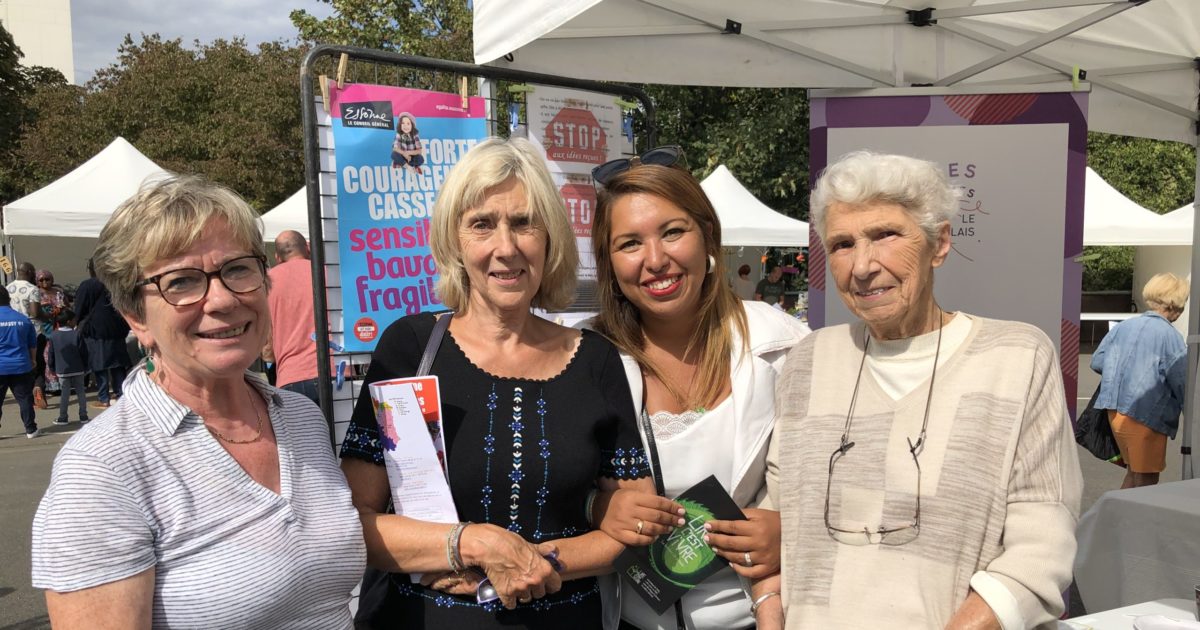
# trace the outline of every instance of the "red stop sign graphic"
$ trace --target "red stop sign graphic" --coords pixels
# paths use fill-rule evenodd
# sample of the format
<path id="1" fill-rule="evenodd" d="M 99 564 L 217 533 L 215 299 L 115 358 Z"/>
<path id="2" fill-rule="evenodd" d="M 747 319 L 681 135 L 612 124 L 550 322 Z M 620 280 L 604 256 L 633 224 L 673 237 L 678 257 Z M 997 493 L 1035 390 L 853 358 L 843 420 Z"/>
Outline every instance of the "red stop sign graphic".
<path id="1" fill-rule="evenodd" d="M 575 236 L 579 238 L 590 238 L 596 202 L 596 194 L 593 186 L 584 184 L 568 183 L 560 189 L 572 226 Z"/>
<path id="2" fill-rule="evenodd" d="M 607 136 L 595 116 L 587 109 L 564 107 L 547 125 L 544 136 L 548 160 L 596 164 L 601 164 L 607 161 Z"/>

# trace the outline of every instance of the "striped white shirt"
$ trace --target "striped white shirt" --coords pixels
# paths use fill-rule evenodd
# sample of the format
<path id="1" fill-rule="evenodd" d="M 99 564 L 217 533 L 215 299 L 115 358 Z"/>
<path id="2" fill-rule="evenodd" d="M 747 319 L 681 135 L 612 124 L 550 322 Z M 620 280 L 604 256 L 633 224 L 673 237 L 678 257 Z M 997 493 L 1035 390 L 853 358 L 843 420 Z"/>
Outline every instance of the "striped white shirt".
<path id="1" fill-rule="evenodd" d="M 68 441 L 57 455 L 49 488 L 43 498 L 33 524 L 32 585 L 64 593 L 120 580 L 155 567 L 154 628 L 297 628 L 332 629 L 353 627 L 348 605 L 352 591 L 362 575 L 366 557 L 359 519 L 330 445 L 327 427 L 318 408 L 303 396 L 271 387 L 248 373 L 247 378 L 265 397 L 278 445 L 281 491 L 278 495 L 253 480 L 204 427 L 202 419 L 168 395 L 139 368 L 124 383 L 124 397 Z"/>

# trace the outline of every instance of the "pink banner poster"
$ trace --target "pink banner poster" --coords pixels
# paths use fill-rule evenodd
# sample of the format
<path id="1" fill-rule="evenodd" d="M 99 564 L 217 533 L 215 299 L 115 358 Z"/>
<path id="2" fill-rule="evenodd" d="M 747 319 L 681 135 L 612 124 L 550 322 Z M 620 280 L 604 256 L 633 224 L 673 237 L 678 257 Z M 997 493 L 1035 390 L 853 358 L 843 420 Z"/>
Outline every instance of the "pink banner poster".
<path id="1" fill-rule="evenodd" d="M 429 229 L 436 197 L 451 168 L 487 134 L 483 98 L 475 97 L 464 100 L 460 95 L 375 85 L 350 84 L 341 89 L 331 89 L 331 111 L 336 166 L 339 264 L 346 351 L 372 351 L 382 330 L 401 316 L 443 308 L 434 290 L 437 271 L 429 246 Z"/>

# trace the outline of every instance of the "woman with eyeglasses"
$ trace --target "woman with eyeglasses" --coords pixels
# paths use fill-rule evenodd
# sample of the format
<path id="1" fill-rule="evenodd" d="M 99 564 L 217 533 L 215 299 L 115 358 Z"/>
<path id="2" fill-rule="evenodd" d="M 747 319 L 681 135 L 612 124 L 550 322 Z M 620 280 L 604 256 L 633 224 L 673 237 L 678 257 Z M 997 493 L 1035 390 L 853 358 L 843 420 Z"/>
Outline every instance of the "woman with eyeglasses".
<path id="1" fill-rule="evenodd" d="M 102 231 L 94 258 L 97 276 L 111 290 L 111 300 L 150 355 L 125 379 L 124 396 L 62 446 L 33 524 L 32 584 L 45 590 L 51 624 L 57 629 L 181 627 L 208 628 L 351 628 L 350 594 L 360 579 L 367 558 L 359 520 L 348 486 L 329 447 L 328 427 L 318 408 L 303 395 L 273 388 L 247 369 L 257 357 L 270 331 L 264 249 L 257 213 L 232 191 L 195 177 L 177 176 L 150 183 L 117 209 Z"/>
<path id="2" fill-rule="evenodd" d="M 1055 347 L 1042 331 L 1025 323 L 990 319 L 943 308 L 934 297 L 934 271 L 945 263 L 951 248 L 950 222 L 958 210 L 957 196 L 938 165 L 909 157 L 858 152 L 843 157 L 824 170 L 811 195 L 811 221 L 822 241 L 833 285 L 858 322 L 819 329 L 790 352 L 776 397 L 781 413 L 769 455 L 768 490 L 783 519 L 783 590 L 787 628 L 1026 628 L 1052 626 L 1064 609 L 1063 593 L 1070 584 L 1082 480 Z"/>
<path id="3" fill-rule="evenodd" d="M 777 590 L 748 594 L 747 581 L 773 575 L 779 569 L 779 520 L 776 512 L 755 507 L 763 489 L 766 451 L 775 421 L 774 390 L 787 351 L 809 332 L 806 326 L 765 303 L 739 300 L 728 284 L 721 249 L 721 227 L 716 211 L 695 178 L 682 166 L 679 147 L 662 147 L 630 160 L 616 160 L 596 168 L 592 175 L 600 187 L 592 237 L 596 259 L 601 311 L 593 325 L 619 347 L 643 434 L 665 497 L 673 497 L 713 474 L 750 520 L 744 521 L 712 521 L 705 541 L 731 564 L 690 590 L 678 607 L 659 615 L 640 598 L 631 583 L 623 581 L 621 611 L 625 626 L 646 629 L 734 629 L 755 627 L 756 617 L 780 606 Z M 625 545 L 647 545 L 680 525 L 679 506 L 659 496 L 621 490 L 599 496 L 596 511 L 603 530 Z"/>

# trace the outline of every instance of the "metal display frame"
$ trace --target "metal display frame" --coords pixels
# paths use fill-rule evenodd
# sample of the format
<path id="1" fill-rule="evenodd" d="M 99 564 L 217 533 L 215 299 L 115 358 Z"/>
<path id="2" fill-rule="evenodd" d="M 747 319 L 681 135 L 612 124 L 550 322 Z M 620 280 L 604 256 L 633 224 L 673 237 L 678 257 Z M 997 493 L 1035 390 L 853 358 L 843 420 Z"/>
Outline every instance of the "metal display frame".
<path id="1" fill-rule="evenodd" d="M 325 239 L 325 221 L 336 217 L 326 217 L 322 203 L 321 181 L 322 177 L 321 151 L 330 147 L 321 147 L 321 126 L 317 109 L 320 105 L 315 67 L 320 60 L 327 58 L 340 59 L 344 54 L 348 60 L 412 70 L 420 70 L 490 81 L 506 81 L 585 90 L 639 102 L 645 121 L 643 137 L 648 147 L 656 143 L 655 108 L 649 96 L 641 89 L 631 85 L 570 78 L 540 73 L 415 56 L 350 46 L 320 45 L 311 50 L 304 58 L 300 70 L 305 178 L 314 298 L 314 321 L 316 334 L 319 405 L 329 427 L 331 444 L 338 444 L 334 403 L 348 400 L 351 410 L 361 381 L 350 379 L 349 397 L 335 400 L 330 367 L 331 357 L 330 303 L 325 275 L 327 267 L 327 247 L 337 248 L 338 239 Z M 489 130 L 494 134 L 497 113 L 492 106 L 496 99 L 483 93 L 489 104 Z M 338 353 L 346 358 L 367 353 Z M 327 195 L 337 195 L 335 191 L 327 191 Z"/>

